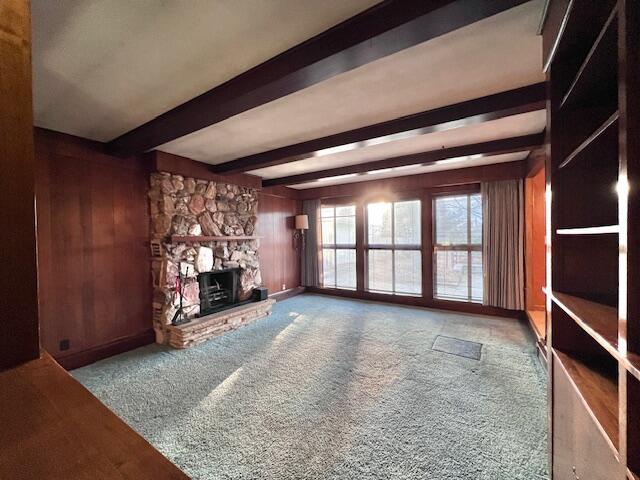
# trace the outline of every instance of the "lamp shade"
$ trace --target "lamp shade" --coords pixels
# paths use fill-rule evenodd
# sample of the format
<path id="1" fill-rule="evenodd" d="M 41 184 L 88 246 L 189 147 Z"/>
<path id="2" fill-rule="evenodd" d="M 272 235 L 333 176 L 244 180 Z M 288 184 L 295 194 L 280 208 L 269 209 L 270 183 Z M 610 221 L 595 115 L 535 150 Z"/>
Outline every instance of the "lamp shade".
<path id="1" fill-rule="evenodd" d="M 307 215 L 296 215 L 295 218 L 295 229 L 300 230 L 305 230 L 309 228 L 308 217 Z"/>

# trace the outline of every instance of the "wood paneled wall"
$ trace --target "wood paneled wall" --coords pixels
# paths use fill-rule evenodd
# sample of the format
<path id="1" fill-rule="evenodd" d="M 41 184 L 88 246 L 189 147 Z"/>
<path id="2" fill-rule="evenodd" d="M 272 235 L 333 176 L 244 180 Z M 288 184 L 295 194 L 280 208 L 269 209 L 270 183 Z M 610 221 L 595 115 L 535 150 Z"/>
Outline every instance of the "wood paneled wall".
<path id="1" fill-rule="evenodd" d="M 525 287 L 526 306 L 527 310 L 545 310 L 545 296 L 541 289 L 545 284 L 545 225 L 545 169 L 541 169 L 534 175 L 525 179 L 525 268 L 526 272 Z"/>
<path id="2" fill-rule="evenodd" d="M 149 255 L 149 222 L 147 193 L 149 176 L 146 160 L 139 158 L 116 158 L 103 153 L 102 144 L 36 128 L 38 246 L 40 281 L 40 309 L 42 344 L 64 367 L 71 368 L 153 341 L 151 311 L 151 285 Z M 68 340 L 68 350 L 63 344 Z"/>
<path id="3" fill-rule="evenodd" d="M 31 87 L 31 32 L 29 2 L 25 0 L 3 0 L 0 5 L 0 203 L 3 209 L 0 218 L 0 243 L 2 247 L 2 273 L 0 280 L 0 370 L 39 357 L 37 272 L 36 251 L 36 225 L 34 213 L 34 156 L 31 126 L 33 122 Z"/>
<path id="4" fill-rule="evenodd" d="M 270 294 L 286 291 L 300 286 L 300 251 L 294 242 L 294 215 L 301 213 L 301 201 L 291 197 L 261 192 L 258 205 L 258 212 L 257 234 L 261 237 L 259 254 L 263 284 L 268 288 Z M 291 196 L 295 196 L 295 192 L 291 192 Z"/>
<path id="5" fill-rule="evenodd" d="M 42 344 L 64 367 L 73 368 L 153 341 L 151 300 L 152 296 L 149 257 L 149 219 L 147 193 L 150 170 L 155 168 L 181 174 L 209 178 L 205 165 L 187 159 L 167 154 L 140 157 L 120 158 L 106 154 L 103 144 L 41 129 L 35 129 L 37 172 L 38 250 L 40 258 L 40 299 Z M 260 256 L 263 282 L 271 294 L 300 287 L 300 268 L 299 253 L 294 244 L 294 216 L 300 212 L 301 202 L 295 199 L 296 191 L 283 188 L 259 196 L 258 233 L 261 237 Z M 214 174 L 209 174 L 219 179 L 260 189 L 259 178 L 248 175 L 236 175 L 222 178 Z M 70 344 L 63 350 L 65 340 Z"/>

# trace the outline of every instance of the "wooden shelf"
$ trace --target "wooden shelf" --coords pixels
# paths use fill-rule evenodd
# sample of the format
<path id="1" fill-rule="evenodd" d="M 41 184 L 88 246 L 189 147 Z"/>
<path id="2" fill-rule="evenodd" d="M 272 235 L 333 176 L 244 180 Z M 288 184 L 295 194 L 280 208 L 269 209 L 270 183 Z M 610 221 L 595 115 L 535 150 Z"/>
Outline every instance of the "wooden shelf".
<path id="1" fill-rule="evenodd" d="M 259 239 L 259 236 L 186 236 L 172 235 L 171 238 L 172 243 L 193 243 L 200 242 L 223 241 L 245 241 Z"/>
<path id="2" fill-rule="evenodd" d="M 612 355 L 616 358 L 620 357 L 618 349 L 618 313 L 616 308 L 594 302 L 567 294 L 553 291 L 552 300 L 563 310 L 584 330 Z"/>
<path id="3" fill-rule="evenodd" d="M 567 354 L 558 350 L 553 350 L 554 354 L 571 380 L 586 407 L 607 440 L 610 446 L 617 455 L 618 451 L 619 432 L 618 419 L 618 390 L 617 379 L 604 374 L 595 362 L 589 362 L 572 355 Z"/>
<path id="4" fill-rule="evenodd" d="M 589 103 L 594 98 L 601 99 L 603 93 L 614 98 L 617 93 L 617 84 L 617 6 L 612 11 L 599 34 L 563 98 L 560 105 L 561 108 Z M 605 92 L 607 87 L 611 88 L 612 92 Z"/>
<path id="5" fill-rule="evenodd" d="M 617 110 L 602 124 L 584 141 L 570 154 L 565 159 L 559 166 L 558 168 L 562 169 L 568 165 L 588 147 L 599 139 L 605 137 L 603 134 L 613 128 L 617 128 L 617 122 L 619 117 L 619 113 Z"/>
<path id="6" fill-rule="evenodd" d="M 548 80 L 548 184 L 554 198 L 547 221 L 554 240 L 547 250 L 547 271 L 552 279 L 554 291 L 548 291 L 551 308 L 549 314 L 549 344 L 556 367 L 550 384 L 552 460 L 555 476 L 564 478 L 585 477 L 640 480 L 640 436 L 637 425 L 640 414 L 640 341 L 636 316 L 640 297 L 637 270 L 637 223 L 640 204 L 637 196 L 620 194 L 615 187 L 620 178 L 636 178 L 640 126 L 637 110 L 640 81 L 637 72 L 640 53 L 640 3 L 609 0 L 551 0 L 543 30 L 544 65 Z M 619 238 L 623 231 L 628 240 Z M 619 240 L 626 240 L 622 250 Z"/>
<path id="7" fill-rule="evenodd" d="M 557 229 L 556 232 L 559 235 L 589 235 L 612 234 L 619 234 L 619 225 L 609 225 L 607 226 L 576 228 Z"/>

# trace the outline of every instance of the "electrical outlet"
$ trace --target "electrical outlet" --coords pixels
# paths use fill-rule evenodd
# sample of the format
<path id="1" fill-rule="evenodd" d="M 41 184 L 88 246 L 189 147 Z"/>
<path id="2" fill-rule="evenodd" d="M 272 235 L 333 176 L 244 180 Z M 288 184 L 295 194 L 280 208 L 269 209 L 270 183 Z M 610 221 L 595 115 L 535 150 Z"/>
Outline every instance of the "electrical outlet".
<path id="1" fill-rule="evenodd" d="M 283 283 L 282 286 L 282 290 L 285 290 L 286 288 L 286 284 Z"/>
<path id="2" fill-rule="evenodd" d="M 60 351 L 64 351 L 69 349 L 70 347 L 70 340 L 68 339 L 64 339 L 59 342 L 59 347 Z"/>

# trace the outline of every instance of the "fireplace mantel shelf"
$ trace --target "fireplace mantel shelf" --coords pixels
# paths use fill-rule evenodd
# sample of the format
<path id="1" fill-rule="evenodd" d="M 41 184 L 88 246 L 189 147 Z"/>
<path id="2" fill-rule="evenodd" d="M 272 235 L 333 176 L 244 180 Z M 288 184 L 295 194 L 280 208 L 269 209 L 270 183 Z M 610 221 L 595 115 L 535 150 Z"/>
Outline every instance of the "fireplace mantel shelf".
<path id="1" fill-rule="evenodd" d="M 199 242 L 222 241 L 239 241 L 252 240 L 259 239 L 259 236 L 188 236 L 172 235 L 171 238 L 172 243 L 194 243 Z"/>

